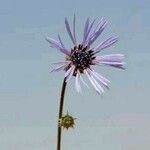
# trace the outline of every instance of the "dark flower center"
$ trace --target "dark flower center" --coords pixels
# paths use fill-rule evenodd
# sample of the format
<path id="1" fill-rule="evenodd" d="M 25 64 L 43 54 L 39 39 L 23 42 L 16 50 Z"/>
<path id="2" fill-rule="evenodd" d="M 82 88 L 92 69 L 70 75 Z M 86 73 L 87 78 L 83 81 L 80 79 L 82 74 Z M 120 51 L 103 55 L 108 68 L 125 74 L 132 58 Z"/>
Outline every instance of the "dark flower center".
<path id="1" fill-rule="evenodd" d="M 76 67 L 75 71 L 79 70 L 81 74 L 82 72 L 83 74 L 83 70 L 91 67 L 89 66 L 93 64 L 92 61 L 94 58 L 95 60 L 94 51 L 88 48 L 87 45 L 85 48 L 84 46 L 79 44 L 80 45 L 76 46 L 72 49 L 71 48 L 71 53 L 70 58 L 72 62 L 75 66 Z"/>

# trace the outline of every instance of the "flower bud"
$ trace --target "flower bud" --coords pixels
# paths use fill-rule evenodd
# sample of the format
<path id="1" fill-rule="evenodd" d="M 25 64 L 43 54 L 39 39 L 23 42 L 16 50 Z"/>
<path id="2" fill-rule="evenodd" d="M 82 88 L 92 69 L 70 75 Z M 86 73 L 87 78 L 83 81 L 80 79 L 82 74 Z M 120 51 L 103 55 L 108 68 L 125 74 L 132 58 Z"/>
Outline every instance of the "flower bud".
<path id="1" fill-rule="evenodd" d="M 65 129 L 65 127 L 68 131 L 68 128 L 74 128 L 75 122 L 73 121 L 77 118 L 74 118 L 70 115 L 69 115 L 68 111 L 67 114 L 63 116 L 61 116 L 63 117 L 59 119 L 59 125 Z"/>

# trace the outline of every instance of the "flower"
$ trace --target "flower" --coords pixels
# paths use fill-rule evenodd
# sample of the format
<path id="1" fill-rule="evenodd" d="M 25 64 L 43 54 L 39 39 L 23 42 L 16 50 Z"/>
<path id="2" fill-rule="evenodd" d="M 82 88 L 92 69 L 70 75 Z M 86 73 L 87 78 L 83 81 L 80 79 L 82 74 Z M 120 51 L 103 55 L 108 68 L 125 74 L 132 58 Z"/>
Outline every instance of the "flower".
<path id="1" fill-rule="evenodd" d="M 69 115 L 68 111 L 67 114 L 61 117 L 61 119 L 59 119 L 59 125 L 65 129 L 65 127 L 68 131 L 68 128 L 74 128 L 75 123 L 75 119 L 77 118 L 74 118 L 70 115 Z"/>
<path id="2" fill-rule="evenodd" d="M 63 43 L 60 37 L 60 35 L 58 35 L 58 41 L 48 37 L 46 39 L 50 44 L 51 48 L 55 48 L 65 55 L 65 61 L 54 63 L 52 64 L 56 64 L 60 66 L 52 70 L 52 72 L 55 71 L 55 72 L 63 70 L 65 71 L 65 74 L 66 82 L 68 82 L 72 76 L 75 76 L 75 84 L 77 92 L 81 92 L 81 86 L 80 82 L 87 86 L 86 82 L 83 80 L 82 75 L 86 75 L 98 93 L 101 94 L 104 92 L 104 87 L 108 88 L 108 84 L 110 81 L 95 71 L 92 67 L 95 65 L 102 65 L 109 66 L 121 69 L 124 69 L 124 61 L 123 63 L 124 55 L 122 54 L 114 54 L 97 56 L 98 53 L 112 45 L 117 42 L 118 38 L 112 36 L 105 40 L 101 42 L 101 43 L 94 47 L 92 47 L 92 45 L 101 34 L 105 28 L 107 23 L 105 20 L 101 19 L 98 23 L 94 29 L 93 27 L 95 20 L 91 23 L 89 18 L 86 20 L 83 34 L 83 38 L 82 43 L 81 41 L 79 45 L 77 42 L 75 25 L 76 19 L 74 14 L 73 24 L 73 28 L 72 31 L 68 22 L 67 18 L 65 18 L 65 23 L 66 29 L 71 40 L 73 44 L 72 48 L 66 48 Z"/>

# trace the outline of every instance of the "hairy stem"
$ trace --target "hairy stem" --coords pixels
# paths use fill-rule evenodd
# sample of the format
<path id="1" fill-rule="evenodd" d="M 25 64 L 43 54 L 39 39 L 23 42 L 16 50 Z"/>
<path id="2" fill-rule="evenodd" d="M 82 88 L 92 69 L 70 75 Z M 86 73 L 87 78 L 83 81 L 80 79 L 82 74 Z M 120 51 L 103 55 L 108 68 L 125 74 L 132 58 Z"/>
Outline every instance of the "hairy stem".
<path id="1" fill-rule="evenodd" d="M 66 84 L 66 79 L 64 78 L 61 91 L 60 103 L 59 108 L 58 124 L 57 137 L 57 150 L 61 150 L 61 137 L 62 129 L 60 125 L 59 126 L 59 121 L 62 117 L 64 103 L 64 99 L 66 86 L 67 82 Z"/>

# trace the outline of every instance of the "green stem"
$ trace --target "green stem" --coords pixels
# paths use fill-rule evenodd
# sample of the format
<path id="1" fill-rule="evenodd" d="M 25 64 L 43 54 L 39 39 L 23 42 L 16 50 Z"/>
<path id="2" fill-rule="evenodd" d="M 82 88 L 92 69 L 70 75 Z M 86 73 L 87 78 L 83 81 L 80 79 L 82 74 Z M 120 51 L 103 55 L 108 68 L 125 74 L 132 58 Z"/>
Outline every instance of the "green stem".
<path id="1" fill-rule="evenodd" d="M 59 126 L 59 121 L 62 117 L 64 103 L 64 99 L 66 86 L 67 82 L 66 84 L 66 79 L 64 78 L 62 87 L 61 92 L 60 102 L 59 109 L 58 123 L 57 138 L 57 150 L 61 150 L 61 135 L 62 129 L 60 125 Z"/>

